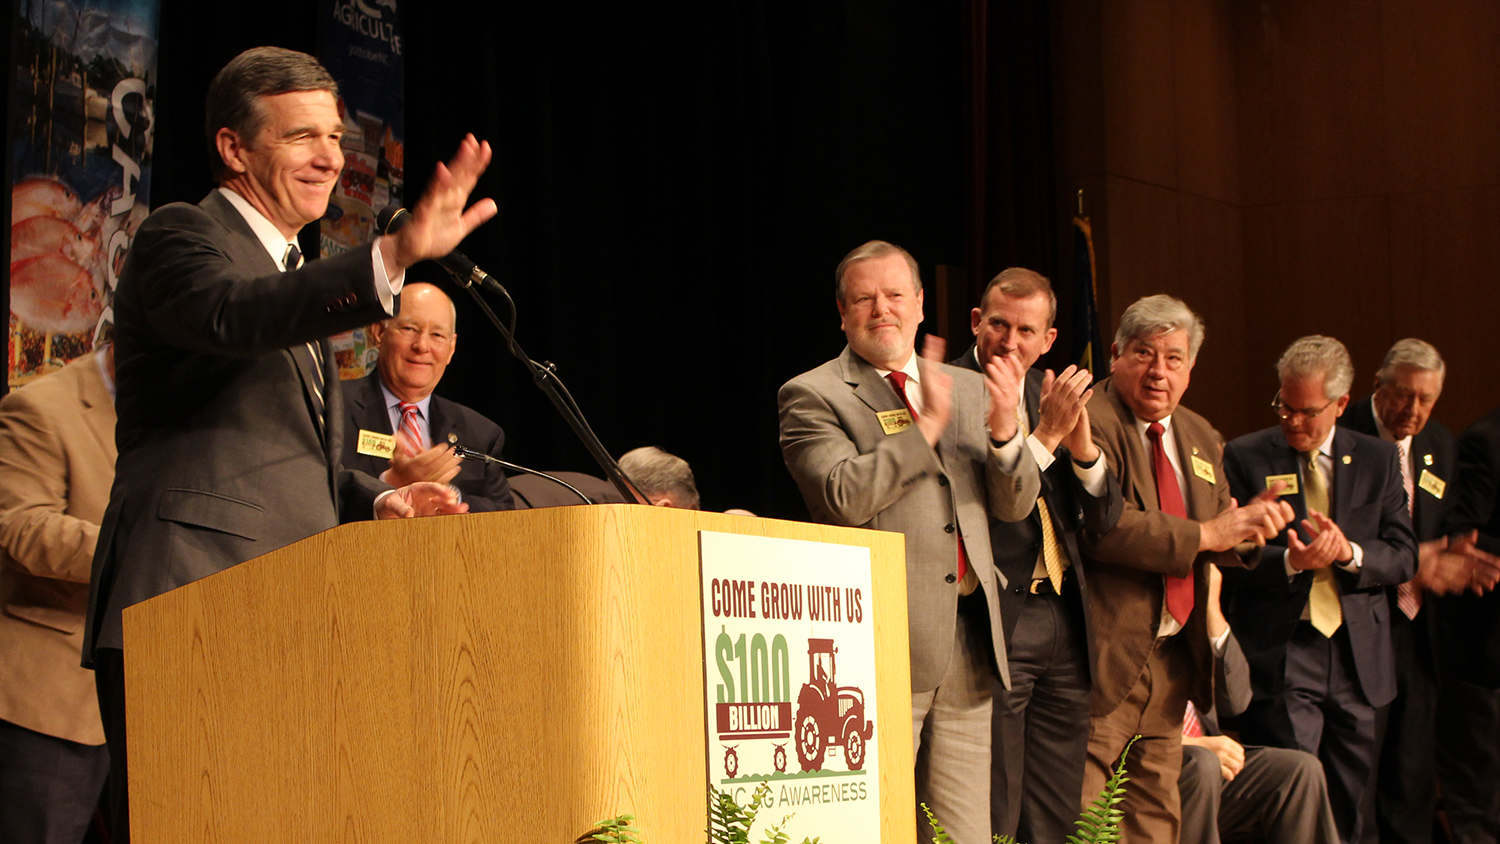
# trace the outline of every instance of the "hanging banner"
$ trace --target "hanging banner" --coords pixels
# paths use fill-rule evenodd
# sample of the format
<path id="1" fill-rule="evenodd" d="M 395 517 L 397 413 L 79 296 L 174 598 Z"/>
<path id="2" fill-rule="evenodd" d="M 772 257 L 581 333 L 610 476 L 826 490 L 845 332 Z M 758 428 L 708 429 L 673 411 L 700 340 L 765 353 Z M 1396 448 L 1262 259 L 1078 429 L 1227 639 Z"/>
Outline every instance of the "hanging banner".
<path id="1" fill-rule="evenodd" d="M 8 382 L 13 388 L 92 350 L 96 341 L 110 336 L 112 293 L 133 235 L 148 213 L 159 0 L 25 0 L 12 5 L 12 69 L 8 147 L 12 204 L 9 270 Z"/>
<path id="2" fill-rule="evenodd" d="M 345 167 L 320 226 L 320 251 L 325 258 L 374 240 L 376 215 L 388 203 L 401 201 L 404 182 L 404 66 L 401 21 L 396 0 L 336 0 L 329 5 L 331 16 L 322 21 L 320 60 L 339 83 L 343 118 L 347 128 L 343 143 Z M 341 379 L 362 378 L 374 365 L 376 350 L 369 345 L 363 328 L 332 338 Z"/>
<path id="3" fill-rule="evenodd" d="M 706 673 L 705 693 L 709 782 L 745 806 L 762 781 L 770 787 L 751 839 L 758 841 L 766 826 L 792 815 L 783 830 L 793 842 L 816 836 L 825 844 L 864 844 L 880 840 L 879 763 L 876 738 L 876 676 L 869 548 L 754 536 L 700 532 L 700 543 Z"/>

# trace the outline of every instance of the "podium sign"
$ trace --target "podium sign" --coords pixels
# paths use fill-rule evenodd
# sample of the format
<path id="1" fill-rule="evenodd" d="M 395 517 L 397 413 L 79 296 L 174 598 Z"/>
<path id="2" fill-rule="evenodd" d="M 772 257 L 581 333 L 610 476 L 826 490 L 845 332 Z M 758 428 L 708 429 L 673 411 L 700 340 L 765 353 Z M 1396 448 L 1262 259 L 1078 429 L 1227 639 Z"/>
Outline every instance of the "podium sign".
<path id="1" fill-rule="evenodd" d="M 880 841 L 879 758 L 876 741 L 876 668 L 870 549 L 856 546 L 704 531 L 700 533 L 709 781 L 745 806 L 762 781 L 770 786 L 753 837 L 792 814 L 784 829 L 793 841 L 815 836 L 827 843 Z"/>

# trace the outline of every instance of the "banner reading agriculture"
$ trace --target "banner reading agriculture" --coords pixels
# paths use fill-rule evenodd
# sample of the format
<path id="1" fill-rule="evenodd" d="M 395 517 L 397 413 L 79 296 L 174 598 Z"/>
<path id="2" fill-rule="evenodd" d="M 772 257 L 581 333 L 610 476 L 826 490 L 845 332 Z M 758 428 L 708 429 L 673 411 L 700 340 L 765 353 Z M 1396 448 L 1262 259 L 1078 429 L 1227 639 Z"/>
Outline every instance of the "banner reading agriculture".
<path id="1" fill-rule="evenodd" d="M 709 781 L 744 806 L 762 781 L 771 787 L 751 838 L 758 841 L 764 829 L 792 816 L 783 828 L 793 842 L 816 836 L 825 844 L 865 844 L 880 840 L 874 641 L 869 552 L 868 548 L 773 538 L 702 532 L 700 538 L 706 666 L 706 703 Z"/>
<path id="2" fill-rule="evenodd" d="M 147 214 L 151 159 L 158 0 L 22 0 L 12 6 L 13 59 L 8 147 L 12 175 L 9 267 L 10 299 L 8 361 L 9 384 L 15 387 L 91 350 L 96 340 L 109 336 L 113 290 L 134 233 Z"/>

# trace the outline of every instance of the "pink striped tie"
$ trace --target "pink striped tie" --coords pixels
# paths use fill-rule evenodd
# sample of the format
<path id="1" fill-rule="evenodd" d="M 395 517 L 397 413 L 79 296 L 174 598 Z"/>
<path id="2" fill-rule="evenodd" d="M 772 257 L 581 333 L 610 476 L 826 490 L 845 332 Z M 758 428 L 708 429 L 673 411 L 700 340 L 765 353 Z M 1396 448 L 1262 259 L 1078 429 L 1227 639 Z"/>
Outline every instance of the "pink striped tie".
<path id="1" fill-rule="evenodd" d="M 407 456 L 415 455 L 425 449 L 425 444 L 418 423 L 419 408 L 415 403 L 399 402 L 399 408 L 401 412 L 400 429 L 397 439 L 398 450 Z"/>
<path id="2" fill-rule="evenodd" d="M 1183 725 L 1183 735 L 1186 737 L 1203 737 L 1204 731 L 1198 713 L 1194 704 L 1190 699 L 1187 703 Z"/>
<path id="3" fill-rule="evenodd" d="M 1397 443 L 1398 453 L 1407 503 L 1408 515 L 1414 518 L 1414 507 L 1415 487 L 1409 452 L 1410 440 L 1404 440 Z M 1422 596 L 1412 582 L 1408 581 L 1397 585 L 1398 608 L 1410 619 L 1414 620 L 1421 608 Z"/>

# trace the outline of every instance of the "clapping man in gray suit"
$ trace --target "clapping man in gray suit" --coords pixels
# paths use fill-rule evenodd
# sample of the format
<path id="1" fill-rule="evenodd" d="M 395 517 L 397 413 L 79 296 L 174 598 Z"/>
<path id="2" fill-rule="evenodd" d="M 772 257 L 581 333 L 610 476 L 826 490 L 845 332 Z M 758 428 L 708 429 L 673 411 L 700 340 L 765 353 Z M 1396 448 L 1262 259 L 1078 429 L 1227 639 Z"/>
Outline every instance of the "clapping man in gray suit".
<path id="1" fill-rule="evenodd" d="M 991 686 L 997 676 L 1010 686 L 997 595 L 1002 585 L 992 562 L 987 515 L 1013 521 L 1028 517 L 1041 490 L 1037 463 L 1023 447 L 1015 414 L 1025 369 L 1015 355 L 987 360 L 985 376 L 942 364 L 943 341 L 929 336 L 919 362 L 914 346 L 923 300 L 917 264 L 904 249 L 872 240 L 847 255 L 836 269 L 836 302 L 848 344 L 838 357 L 787 382 L 779 392 L 780 438 L 784 459 L 813 516 L 821 522 L 899 531 L 905 534 L 917 799 L 928 804 L 957 844 L 989 844 Z"/>
<path id="2" fill-rule="evenodd" d="M 253 48 L 230 61 L 208 87 L 206 128 L 218 187 L 197 205 L 174 203 L 157 210 L 142 224 L 127 256 L 115 296 L 118 467 L 94 560 L 83 658 L 94 663 L 111 766 L 110 798 L 115 842 L 128 842 L 122 609 L 349 520 L 464 511 L 446 485 L 418 483 L 397 490 L 341 465 L 343 409 L 328 336 L 390 316 L 408 266 L 452 251 L 462 238 L 497 211 L 490 199 L 464 207 L 490 156 L 489 147 L 468 136 L 449 165 L 440 164 L 405 228 L 366 247 L 304 265 L 295 243 L 298 231 L 323 215 L 344 162 L 336 82 L 311 56 L 277 48 Z"/>

